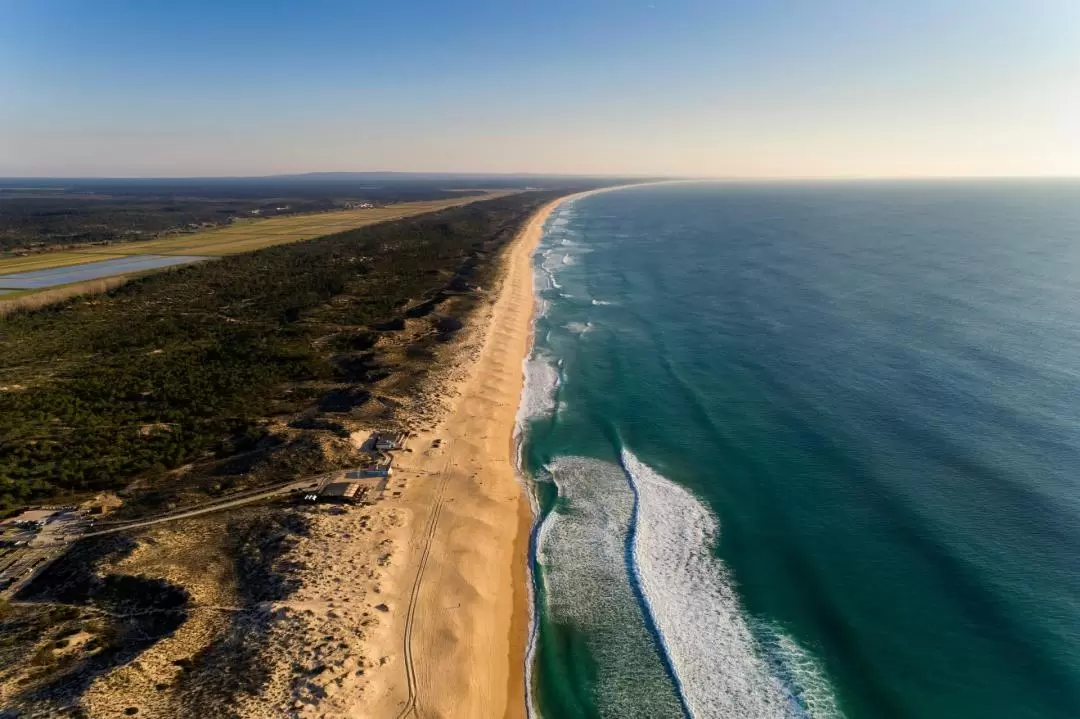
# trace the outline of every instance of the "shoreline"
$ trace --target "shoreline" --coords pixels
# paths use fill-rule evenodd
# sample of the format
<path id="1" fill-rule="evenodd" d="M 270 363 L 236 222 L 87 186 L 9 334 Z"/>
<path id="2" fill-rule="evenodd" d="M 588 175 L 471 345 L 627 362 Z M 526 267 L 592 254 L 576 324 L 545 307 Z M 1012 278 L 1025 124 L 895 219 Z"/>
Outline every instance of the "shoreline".
<path id="1" fill-rule="evenodd" d="M 524 598 L 515 601 L 515 619 L 510 628 L 512 640 L 517 642 L 516 665 L 522 673 L 517 682 L 525 715 L 512 713 L 509 703 L 504 718 L 523 717 L 534 719 L 539 716 L 532 687 L 532 662 L 538 633 L 536 599 L 536 579 L 532 571 L 538 522 L 536 496 L 531 478 L 524 466 L 526 436 L 529 418 L 515 416 L 510 448 L 516 478 L 525 495 L 522 510 L 522 525 L 514 542 L 515 553 L 521 561 L 517 561 L 513 591 L 515 595 L 524 592 Z M 536 224 L 535 235 L 530 240 L 528 256 L 528 282 L 531 301 L 528 317 L 528 343 L 522 358 L 522 387 L 518 394 L 518 412 L 525 399 L 525 365 L 529 360 L 536 340 L 537 302 L 534 261 L 544 234 L 544 226 L 553 212 L 566 203 L 587 198 L 591 195 L 637 187 L 637 184 L 600 188 L 565 195 L 546 204 L 532 217 L 522 234 L 529 232 Z M 517 628 L 523 623 L 516 618 L 523 604 L 527 619 L 524 630 Z M 518 545 L 524 545 L 524 553 L 518 550 Z M 641 185 L 652 185 L 651 181 Z"/>
<path id="2" fill-rule="evenodd" d="M 515 553 L 521 561 L 516 564 L 513 594 L 524 593 L 524 597 L 516 602 L 515 618 L 510 629 L 512 641 L 517 642 L 516 665 L 521 671 L 517 684 L 522 712 L 511 712 L 513 704 L 508 704 L 504 718 L 525 717 L 532 719 L 540 715 L 534 704 L 531 666 L 537 633 L 535 600 L 536 590 L 533 570 L 535 534 L 539 528 L 534 490 L 531 478 L 523 464 L 528 418 L 516 416 L 510 446 L 516 478 L 523 490 L 522 522 L 515 543 Z M 534 277 L 534 257 L 544 237 L 544 230 L 548 217 L 564 204 L 598 194 L 654 184 L 666 184 L 671 181 L 663 181 L 605 187 L 566 195 L 548 203 L 535 213 L 521 234 L 535 233 L 525 239 L 529 242 L 527 279 L 531 300 L 528 316 L 528 342 L 521 360 L 522 366 L 521 387 L 519 391 L 518 410 L 524 400 L 524 365 L 530 358 L 534 348 L 537 299 Z M 523 623 L 518 617 L 522 603 L 527 617 L 524 631 L 514 630 Z M 513 694 L 513 683 L 509 691 Z"/>
<path id="3" fill-rule="evenodd" d="M 476 310 L 472 333 L 454 353 L 467 359 L 451 373 L 448 410 L 432 429 L 415 433 L 416 452 L 402 463 L 416 526 L 431 522 L 421 537 L 416 531 L 409 548 L 415 607 L 393 634 L 404 641 L 406 659 L 401 678 L 409 691 L 393 716 L 430 714 L 442 716 L 524 718 L 534 716 L 529 686 L 529 648 L 534 630 L 534 591 L 530 554 L 535 518 L 530 480 L 521 467 L 519 453 L 525 427 L 519 413 L 525 382 L 524 364 L 531 354 L 535 332 L 536 304 L 534 257 L 550 215 L 566 202 L 637 185 L 621 185 L 565 195 L 548 201 L 534 212 L 504 251 L 493 302 Z M 441 440 L 439 449 L 430 447 L 435 438 Z"/>
<path id="4" fill-rule="evenodd" d="M 272 678 L 259 700 L 247 698 L 239 709 L 245 719 L 258 719 L 283 713 L 314 719 L 362 716 L 394 718 L 432 716 L 522 719 L 533 716 L 529 660 L 535 625 L 531 555 L 535 521 L 533 488 L 519 456 L 527 418 L 519 416 L 525 385 L 525 364 L 533 348 L 537 302 L 534 284 L 534 258 L 550 214 L 569 200 L 621 188 L 611 187 L 555 197 L 536 208 L 501 251 L 488 298 L 472 311 L 457 341 L 442 352 L 428 389 L 421 391 L 420 412 L 407 421 L 412 433 L 408 451 L 397 454 L 393 474 L 381 499 L 360 512 L 317 511 L 311 536 L 300 539 L 288 556 L 303 566 L 301 588 L 286 600 L 273 603 L 274 619 L 262 657 Z"/>
<path id="5" fill-rule="evenodd" d="M 532 347 L 534 309 L 533 256 L 550 213 L 573 194 L 549 201 L 534 212 L 503 252 L 493 302 L 475 311 L 472 332 L 453 353 L 464 360 L 449 371 L 447 412 L 433 428 L 418 431 L 413 440 L 414 454 L 402 456 L 398 472 L 407 486 L 400 505 L 413 517 L 413 531 L 399 588 L 399 607 L 408 601 L 407 583 L 412 585 L 412 606 L 391 620 L 396 625 L 384 636 L 404 661 L 394 663 L 395 678 L 373 716 L 427 715 L 519 719 L 527 717 L 525 675 L 526 654 L 532 619 L 532 589 L 527 558 L 534 518 L 527 487 L 519 475 L 516 455 L 517 415 L 525 379 L 522 366 Z"/>

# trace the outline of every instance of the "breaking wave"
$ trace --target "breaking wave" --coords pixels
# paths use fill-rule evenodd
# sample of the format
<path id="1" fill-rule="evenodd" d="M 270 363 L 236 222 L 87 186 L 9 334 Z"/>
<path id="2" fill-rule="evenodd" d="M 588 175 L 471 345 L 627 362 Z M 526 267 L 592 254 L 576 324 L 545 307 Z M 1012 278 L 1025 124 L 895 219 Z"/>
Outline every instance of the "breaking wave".
<path id="1" fill-rule="evenodd" d="M 575 685 L 594 696 L 597 716 L 625 719 L 840 719 L 842 715 L 819 661 L 780 627 L 747 615 L 740 605 L 731 576 L 714 551 L 720 529 L 713 513 L 687 489 L 667 479 L 623 448 L 617 462 L 574 456 L 556 456 L 531 478 L 531 500 L 540 520 L 534 529 L 530 560 L 537 622 L 532 625 L 527 653 L 526 688 L 530 719 L 537 717 L 532 672 L 542 666 L 535 663 L 539 637 L 555 631 L 555 642 L 583 643 L 588 657 L 570 660 L 587 665 L 588 681 Z M 538 346 L 523 364 L 525 381 L 517 417 L 518 443 L 526 442 L 532 419 L 569 416 L 559 399 L 563 367 L 544 346 L 565 331 L 579 336 L 594 328 L 583 305 L 603 306 L 621 303 L 589 298 L 590 288 L 581 282 L 580 267 L 567 267 L 591 250 L 592 238 L 584 245 L 573 242 L 571 203 L 565 203 L 552 217 L 535 258 Z M 581 299 L 569 304 L 556 275 Z M 591 316 L 602 330 L 602 310 Z M 552 483 L 558 499 L 549 500 Z M 554 317 L 545 317 L 554 302 Z M 536 433 L 544 422 L 531 425 Z"/>
<path id="2" fill-rule="evenodd" d="M 632 519 L 634 498 L 618 465 L 580 457 L 559 457 L 545 468 L 558 490 L 558 501 L 542 522 L 537 535 L 537 557 L 543 589 L 544 611 L 553 622 L 583 633 L 587 646 L 598 667 L 595 688 L 601 717 L 650 719 L 683 716 L 677 693 L 643 619 L 626 564 L 626 547 Z"/>
<path id="3" fill-rule="evenodd" d="M 521 399 L 517 415 L 517 424 L 520 431 L 528 421 L 552 414 L 556 407 L 556 394 L 560 381 L 559 367 L 543 355 L 535 354 L 523 362 L 524 382 Z"/>
<path id="4" fill-rule="evenodd" d="M 621 465 L 583 457 L 558 457 L 544 468 L 540 481 L 551 480 L 558 489 L 558 501 L 536 530 L 536 555 L 545 613 L 554 623 L 582 632 L 596 663 L 596 699 L 602 717 L 691 717 L 695 719 L 838 719 L 842 717 L 819 662 L 779 628 L 748 619 L 740 608 L 727 570 L 712 552 L 718 529 L 714 516 L 688 491 L 658 474 L 625 449 Z"/>
<path id="5" fill-rule="evenodd" d="M 765 639 L 760 640 L 741 611 L 727 570 L 713 552 L 718 529 L 714 516 L 688 490 L 664 478 L 624 448 L 621 460 L 637 501 L 632 548 L 634 571 L 647 607 L 678 682 L 683 699 L 694 719 L 739 719 L 789 717 L 832 719 L 842 716 L 819 665 L 789 637 L 774 628 L 759 626 Z"/>

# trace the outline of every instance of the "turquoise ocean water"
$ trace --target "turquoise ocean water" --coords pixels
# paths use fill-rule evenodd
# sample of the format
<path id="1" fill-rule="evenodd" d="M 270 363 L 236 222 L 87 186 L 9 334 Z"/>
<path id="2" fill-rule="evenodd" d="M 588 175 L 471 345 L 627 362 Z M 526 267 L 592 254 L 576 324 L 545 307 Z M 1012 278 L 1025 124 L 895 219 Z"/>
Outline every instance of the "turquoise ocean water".
<path id="1" fill-rule="evenodd" d="M 533 539 L 536 616 L 530 663 L 531 705 L 541 717 L 777 717 L 1066 719 L 1080 717 L 1080 183 L 1059 182 L 760 184 L 703 184 L 639 187 L 565 202 L 550 218 L 536 261 L 538 312 L 521 413 L 523 467 L 532 478 L 540 517 Z"/>

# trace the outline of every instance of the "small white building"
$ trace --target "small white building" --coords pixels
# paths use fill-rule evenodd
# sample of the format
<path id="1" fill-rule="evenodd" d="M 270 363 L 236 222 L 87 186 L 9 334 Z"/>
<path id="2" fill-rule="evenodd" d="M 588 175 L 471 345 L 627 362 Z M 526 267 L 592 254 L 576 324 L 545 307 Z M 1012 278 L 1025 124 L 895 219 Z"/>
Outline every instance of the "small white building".
<path id="1" fill-rule="evenodd" d="M 377 432 L 372 436 L 374 450 L 383 451 L 395 450 L 403 448 L 407 433 L 403 432 Z"/>

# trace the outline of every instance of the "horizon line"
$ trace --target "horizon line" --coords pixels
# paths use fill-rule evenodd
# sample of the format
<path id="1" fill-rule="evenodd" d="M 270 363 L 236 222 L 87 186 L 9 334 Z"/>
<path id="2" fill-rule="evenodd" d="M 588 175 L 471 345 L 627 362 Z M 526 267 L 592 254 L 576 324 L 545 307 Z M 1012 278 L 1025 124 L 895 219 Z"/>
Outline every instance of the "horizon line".
<path id="1" fill-rule="evenodd" d="M 430 171 L 374 170 L 341 170 L 288 172 L 268 174 L 176 175 L 0 175 L 0 182 L 18 180 L 142 181 L 161 180 L 258 180 L 323 176 L 380 176 L 470 178 L 559 178 L 589 180 L 690 181 L 742 182 L 841 181 L 1016 180 L 1080 180 L 1080 174 L 980 175 L 795 175 L 787 176 L 691 175 L 539 172 Z"/>

